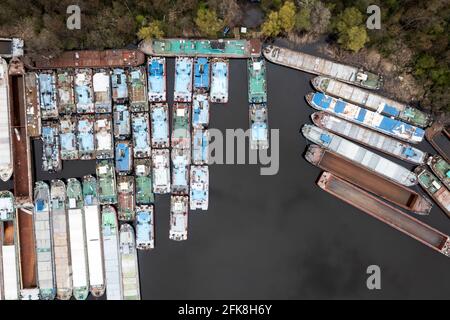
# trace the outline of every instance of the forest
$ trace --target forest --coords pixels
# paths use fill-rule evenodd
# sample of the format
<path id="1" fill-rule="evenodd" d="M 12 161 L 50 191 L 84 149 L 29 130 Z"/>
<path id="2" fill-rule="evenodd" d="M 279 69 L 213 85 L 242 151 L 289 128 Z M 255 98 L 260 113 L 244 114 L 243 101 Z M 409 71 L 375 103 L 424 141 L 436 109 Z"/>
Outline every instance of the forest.
<path id="1" fill-rule="evenodd" d="M 448 0 L 383 0 L 263 0 L 259 1 L 231 0 L 40 0 L 30 1 L 2 0 L 0 4 L 0 36 L 16 36 L 24 38 L 28 56 L 54 56 L 64 50 L 118 48 L 136 45 L 141 39 L 164 37 L 203 37 L 214 38 L 227 36 L 233 37 L 233 28 L 243 26 L 248 9 L 259 11 L 261 18 L 257 26 L 250 26 L 251 34 L 266 40 L 307 36 L 311 39 L 325 38 L 335 48 L 352 55 L 368 51 L 375 52 L 395 67 L 395 73 L 412 75 L 416 88 L 415 97 L 423 108 L 431 110 L 436 113 L 450 112 L 449 100 L 450 74 L 449 26 L 450 22 L 450 5 Z M 66 27 L 67 7 L 76 4 L 81 8 L 81 30 L 70 30 Z M 367 7 L 374 4 L 381 8 L 381 29 L 370 30 L 366 27 Z"/>

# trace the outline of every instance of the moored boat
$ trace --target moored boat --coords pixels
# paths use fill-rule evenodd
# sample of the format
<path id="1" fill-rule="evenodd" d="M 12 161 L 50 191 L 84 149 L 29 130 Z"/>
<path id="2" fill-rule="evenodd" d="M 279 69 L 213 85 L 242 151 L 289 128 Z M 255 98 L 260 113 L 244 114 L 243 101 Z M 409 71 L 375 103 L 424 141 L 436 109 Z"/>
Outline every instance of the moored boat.
<path id="1" fill-rule="evenodd" d="M 417 174 L 419 183 L 421 186 L 433 199 L 441 208 L 450 219 L 450 192 L 441 181 L 423 166 L 420 166 L 415 169 L 415 173 Z"/>
<path id="2" fill-rule="evenodd" d="M 95 113 L 110 113 L 112 110 L 111 79 L 110 81 L 110 70 L 100 69 L 94 72 L 93 77 L 93 85 L 94 101 Z"/>
<path id="3" fill-rule="evenodd" d="M 35 72 L 30 72 L 25 74 L 25 88 L 26 92 L 25 96 L 26 102 L 26 106 L 27 132 L 28 136 L 35 138 L 41 136 L 41 117 L 39 92 L 39 83 L 38 76 Z M 9 119 L 5 118 L 4 121 Z"/>
<path id="4" fill-rule="evenodd" d="M 78 118 L 77 129 L 78 154 L 80 160 L 88 160 L 95 159 L 95 152 L 94 131 L 95 119 L 93 115 L 83 115 Z"/>
<path id="5" fill-rule="evenodd" d="M 18 300 L 20 296 L 20 273 L 18 228 L 17 225 L 16 216 L 12 220 L 2 221 L 0 223 L 0 227 L 2 230 L 2 239 L 0 239 L 1 249 L 1 253 L 3 280 L 4 300 Z"/>
<path id="6" fill-rule="evenodd" d="M 171 190 L 172 194 L 177 194 L 188 195 L 189 191 L 189 178 L 190 156 L 190 149 L 172 149 L 171 155 L 172 159 L 172 177 Z"/>
<path id="7" fill-rule="evenodd" d="M 74 87 L 75 95 L 75 100 L 77 113 L 81 114 L 88 113 L 95 113 L 94 99 L 94 95 L 92 81 L 93 75 L 91 69 L 79 69 L 75 71 Z"/>
<path id="8" fill-rule="evenodd" d="M 111 114 L 97 114 L 96 117 L 94 129 L 95 135 L 95 143 L 96 159 L 110 159 L 114 157 L 114 150 L 112 122 Z"/>
<path id="9" fill-rule="evenodd" d="M 131 225 L 125 223 L 120 226 L 120 245 L 121 267 L 122 274 L 121 275 L 121 281 L 123 293 L 123 300 L 140 300 L 140 294 L 139 271 L 136 247 L 135 236 L 134 231 Z"/>
<path id="10" fill-rule="evenodd" d="M 61 160 L 74 160 L 78 159 L 78 150 L 76 133 L 77 125 L 77 121 L 76 117 L 69 116 L 65 116 L 60 119 L 60 132 L 61 156 Z"/>
<path id="11" fill-rule="evenodd" d="M 100 204 L 104 205 L 109 204 L 117 204 L 117 198 L 116 179 L 113 160 L 101 160 L 97 162 L 96 169 L 96 173 L 98 181 L 98 196 Z"/>
<path id="12" fill-rule="evenodd" d="M 252 150 L 261 149 L 269 149 L 269 137 L 268 116 L 267 105 L 263 103 L 260 104 L 250 104 L 249 108 L 250 130 L 250 147 Z"/>
<path id="13" fill-rule="evenodd" d="M 115 104 L 114 107 L 113 119 L 114 123 L 114 137 L 117 139 L 128 139 L 131 134 L 131 117 L 128 105 L 124 104 Z"/>
<path id="14" fill-rule="evenodd" d="M 136 158 L 146 158 L 151 156 L 151 147 L 150 128 L 149 117 L 148 113 L 134 113 L 132 116 L 132 122 L 133 144 L 133 156 Z"/>
<path id="15" fill-rule="evenodd" d="M 12 143 L 10 126 L 11 128 L 11 122 L 9 108 L 9 87 L 8 66 L 6 62 L 3 58 L 0 58 L 0 147 L 2 151 L 2 157 L 0 157 L 0 179 L 5 182 L 9 180 L 13 173 Z"/>
<path id="16" fill-rule="evenodd" d="M 136 198 L 136 205 L 148 205 L 154 203 L 153 185 L 152 181 L 151 164 L 151 159 L 135 159 L 134 165 L 135 171 Z"/>
<path id="17" fill-rule="evenodd" d="M 129 94 L 130 108 L 132 112 L 148 112 L 149 108 L 148 103 L 147 84 L 145 67 L 141 66 L 139 67 L 135 67 L 130 70 L 128 74 Z"/>
<path id="18" fill-rule="evenodd" d="M 62 170 L 62 165 L 60 149 L 59 126 L 57 122 L 52 121 L 43 123 L 42 130 L 42 171 L 56 172 Z"/>
<path id="19" fill-rule="evenodd" d="M 198 128 L 194 128 L 192 134 L 192 163 L 196 165 L 205 165 L 209 163 L 209 131 L 206 129 Z"/>
<path id="20" fill-rule="evenodd" d="M 131 173 L 133 169 L 133 148 L 131 142 L 126 140 L 121 141 L 117 141 L 115 148 L 115 168 L 118 175 L 126 175 Z"/>
<path id="21" fill-rule="evenodd" d="M 210 97 L 210 101 L 214 103 L 228 103 L 229 78 L 229 64 L 228 60 L 219 58 L 214 58 L 211 62 L 211 80 Z"/>
<path id="22" fill-rule="evenodd" d="M 174 101 L 179 102 L 192 102 L 192 93 L 193 85 L 192 81 L 193 59 L 188 57 L 177 57 L 175 63 L 175 73 L 174 96 Z"/>
<path id="23" fill-rule="evenodd" d="M 171 144 L 172 148 L 177 148 L 186 149 L 190 148 L 191 140 L 190 115 L 190 106 L 185 103 L 175 103 L 173 107 L 172 127 Z"/>
<path id="24" fill-rule="evenodd" d="M 208 98 L 208 94 L 194 94 L 193 98 L 192 115 L 192 126 L 195 128 L 206 128 L 209 126 L 210 114 L 210 107 Z"/>
<path id="25" fill-rule="evenodd" d="M 205 93 L 209 91 L 210 85 L 210 64 L 208 58 L 204 57 L 196 57 L 194 60 L 194 93 Z"/>
<path id="26" fill-rule="evenodd" d="M 180 196 L 172 195 L 171 198 L 170 224 L 169 239 L 177 241 L 182 241 L 187 240 L 188 232 L 188 228 L 189 200 L 188 196 Z"/>
<path id="27" fill-rule="evenodd" d="M 129 99 L 128 92 L 127 77 L 125 69 L 119 68 L 114 68 L 111 76 L 112 82 L 112 96 L 114 103 L 119 104 L 123 104 L 128 102 L 128 97 Z"/>
<path id="28" fill-rule="evenodd" d="M 57 93 L 57 102 L 59 113 L 63 115 L 70 115 L 76 113 L 76 109 L 74 87 L 74 76 L 72 70 L 58 70 L 56 75 L 57 83 L 56 81 Z"/>
<path id="29" fill-rule="evenodd" d="M 56 93 L 56 77 L 54 73 L 50 71 L 39 73 L 39 93 L 40 101 L 41 119 L 44 120 L 57 119 L 59 114 L 58 111 Z"/>
<path id="30" fill-rule="evenodd" d="M 190 210 L 196 210 L 198 209 L 203 210 L 208 210 L 209 198 L 209 170 L 208 166 L 191 166 L 190 171 Z"/>
<path id="31" fill-rule="evenodd" d="M 248 99 L 249 103 L 267 103 L 267 95 L 266 72 L 266 68 L 265 59 L 261 57 L 256 58 L 252 58 L 247 60 L 248 86 Z"/>
<path id="32" fill-rule="evenodd" d="M 450 128 L 440 121 L 436 121 L 431 127 L 426 130 L 425 134 L 426 138 L 444 159 L 448 162 L 450 162 Z"/>
<path id="33" fill-rule="evenodd" d="M 448 189 L 450 189 L 450 164 L 444 160 L 441 156 L 437 155 L 432 155 L 427 161 L 427 163 L 432 170 L 435 175 L 443 182 Z"/>
<path id="34" fill-rule="evenodd" d="M 166 102 L 166 59 L 163 57 L 149 57 L 147 65 L 148 81 L 148 98 L 150 102 Z"/>
<path id="35" fill-rule="evenodd" d="M 170 146 L 169 127 L 169 109 L 167 104 L 163 103 L 159 103 L 150 105 L 151 125 L 151 148 L 167 148 Z"/>
<path id="36" fill-rule="evenodd" d="M 117 179 L 118 201 L 118 217 L 120 221 L 131 221 L 135 220 L 135 187 L 134 178 L 131 176 L 119 176 Z"/>
<path id="37" fill-rule="evenodd" d="M 170 179 L 170 153 L 168 149 L 152 149 L 152 160 L 153 190 L 155 194 L 163 194 L 170 193 L 171 188 Z"/>
<path id="38" fill-rule="evenodd" d="M 136 245 L 137 249 L 142 250 L 147 250 L 155 248 L 154 241 L 154 205 L 140 205 L 136 207 Z"/>

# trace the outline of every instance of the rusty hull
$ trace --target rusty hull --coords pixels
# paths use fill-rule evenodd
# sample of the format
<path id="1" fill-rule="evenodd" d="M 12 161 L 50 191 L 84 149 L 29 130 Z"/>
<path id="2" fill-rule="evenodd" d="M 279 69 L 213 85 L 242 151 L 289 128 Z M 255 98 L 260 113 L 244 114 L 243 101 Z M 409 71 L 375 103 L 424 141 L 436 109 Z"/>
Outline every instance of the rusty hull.
<path id="1" fill-rule="evenodd" d="M 425 131 L 425 136 L 426 138 L 444 159 L 448 162 L 450 162 L 450 128 L 442 123 L 437 121 L 433 125 Z"/>

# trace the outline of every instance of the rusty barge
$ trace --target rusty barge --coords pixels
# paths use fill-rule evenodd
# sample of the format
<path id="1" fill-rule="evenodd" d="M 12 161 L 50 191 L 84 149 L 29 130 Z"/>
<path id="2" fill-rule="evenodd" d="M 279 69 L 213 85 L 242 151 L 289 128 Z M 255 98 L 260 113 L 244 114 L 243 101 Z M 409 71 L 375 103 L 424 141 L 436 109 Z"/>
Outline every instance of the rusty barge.
<path id="1" fill-rule="evenodd" d="M 425 131 L 425 136 L 426 138 L 444 159 L 448 162 L 450 162 L 450 125 L 444 125 L 443 123 L 436 121 L 432 126 Z"/>
<path id="2" fill-rule="evenodd" d="M 415 239 L 425 245 L 443 254 L 448 257 L 450 256 L 450 241 L 449 236 L 414 218 L 386 203 L 365 191 L 328 172 L 324 172 L 320 177 L 317 183 L 320 188 L 347 203 L 363 211 L 373 217 Z"/>
<path id="3" fill-rule="evenodd" d="M 27 129 L 27 133 L 29 137 L 36 138 L 41 136 L 41 116 L 39 91 L 39 83 L 38 76 L 35 72 L 30 72 L 25 74 L 26 100 L 26 109 Z"/>
<path id="4" fill-rule="evenodd" d="M 305 157 L 308 162 L 345 180 L 388 201 L 405 209 L 421 215 L 428 215 L 432 207 L 432 203 L 429 199 L 402 185 L 388 180 L 373 172 L 336 154 L 330 152 L 316 145 L 310 145 L 307 150 Z"/>
<path id="5" fill-rule="evenodd" d="M 441 181 L 423 166 L 420 166 L 415 169 L 415 173 L 417 174 L 419 183 L 423 189 L 427 192 L 442 209 L 446 215 L 450 218 L 450 192 Z"/>

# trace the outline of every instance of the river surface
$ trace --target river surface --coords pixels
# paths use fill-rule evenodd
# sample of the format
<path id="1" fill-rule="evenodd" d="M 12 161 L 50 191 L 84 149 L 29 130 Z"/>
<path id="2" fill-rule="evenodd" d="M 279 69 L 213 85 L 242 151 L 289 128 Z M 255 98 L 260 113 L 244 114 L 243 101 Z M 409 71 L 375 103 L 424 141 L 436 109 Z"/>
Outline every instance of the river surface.
<path id="1" fill-rule="evenodd" d="M 156 196 L 156 249 L 150 252 L 139 252 L 141 294 L 143 299 L 300 299 L 323 298 L 327 299 L 430 298 L 447 298 L 450 282 L 449 259 L 416 241 L 324 192 L 314 184 L 321 172 L 302 158 L 307 142 L 299 133 L 300 125 L 311 122 L 309 117 L 313 110 L 305 102 L 304 95 L 313 90 L 308 81 L 314 76 L 268 63 L 268 99 L 270 128 L 280 128 L 280 168 L 277 175 L 261 177 L 258 165 L 211 165 L 210 170 L 210 186 L 209 211 L 200 213 L 192 212 L 189 218 L 189 240 L 182 242 L 169 241 L 169 195 Z M 228 104 L 211 106 L 211 128 L 226 129 L 238 128 L 247 129 L 249 125 L 248 116 L 246 60 L 232 60 L 230 66 L 230 99 Z M 80 177 L 95 173 L 95 161 L 65 162 L 61 173 L 51 174 L 40 171 L 41 143 L 35 141 L 35 179 Z M 420 219 L 445 233 L 450 233 L 450 222 L 436 205 L 430 215 Z M 367 275 L 366 270 L 369 265 L 378 265 L 381 269 L 381 290 L 368 290 L 366 286 Z M 174 59 L 168 59 L 168 75 L 169 103 L 173 97 Z M 420 145 L 423 150 L 432 151 L 427 143 Z M 1 189 L 9 188 L 12 184 L 0 184 Z"/>

